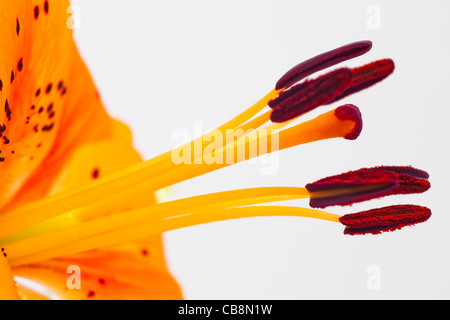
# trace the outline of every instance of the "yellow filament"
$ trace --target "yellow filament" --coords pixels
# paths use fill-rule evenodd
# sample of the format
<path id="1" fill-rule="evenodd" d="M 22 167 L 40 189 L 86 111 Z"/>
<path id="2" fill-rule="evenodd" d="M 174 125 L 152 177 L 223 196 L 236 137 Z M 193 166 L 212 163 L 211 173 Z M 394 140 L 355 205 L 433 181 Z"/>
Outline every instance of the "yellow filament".
<path id="1" fill-rule="evenodd" d="M 222 125 L 213 131 L 218 131 L 225 135 L 227 130 L 233 130 L 238 127 L 242 125 L 255 116 L 265 108 L 269 102 L 277 97 L 284 89 L 278 90 L 273 89 L 264 97 L 255 104 L 231 120 Z M 249 124 L 245 125 L 246 130 L 250 128 L 255 129 L 260 126 L 259 122 L 263 121 L 265 122 L 270 119 L 270 115 L 268 119 L 266 115 L 262 117 L 259 117 Z M 180 148 L 186 147 L 190 147 L 192 145 L 202 144 L 204 147 L 204 137 L 209 135 L 213 132 L 209 132 L 203 136 L 195 139 L 192 141 L 187 143 Z M 158 158 L 153 159 L 159 163 L 165 161 L 170 160 L 172 151 L 166 153 L 157 157 Z M 262 118 L 267 118 L 266 121 Z"/>
<path id="2" fill-rule="evenodd" d="M 321 115 L 316 118 L 279 132 L 269 132 L 268 139 L 279 139 L 278 150 L 269 150 L 265 153 L 253 154 L 249 152 L 250 146 L 255 144 L 255 140 L 259 139 L 259 135 L 255 134 L 251 135 L 250 139 L 245 137 L 237 141 L 237 143 L 226 145 L 223 149 L 216 151 L 216 158 L 222 157 L 229 152 L 234 155 L 238 154 L 238 150 L 244 143 L 246 158 L 241 161 L 248 160 L 255 156 L 260 156 L 272 152 L 286 149 L 294 146 L 332 138 L 344 137 L 354 129 L 355 123 L 351 120 L 340 120 L 335 115 L 335 109 Z M 166 183 L 169 185 L 175 184 L 219 169 L 236 163 L 227 163 L 217 164 L 218 163 L 205 166 L 198 165 L 194 166 L 181 166 L 167 173 L 160 177 L 153 178 L 154 187 L 158 189 Z"/>
<path id="3" fill-rule="evenodd" d="M 244 124 L 237 129 L 235 130 L 241 130 L 245 132 L 249 132 L 248 131 L 257 129 L 261 126 L 266 123 L 270 120 L 270 117 L 271 111 L 269 111 L 252 120 Z"/>
<path id="4" fill-rule="evenodd" d="M 240 115 L 223 125 L 218 128 L 219 131 L 224 132 L 228 129 L 232 129 L 237 127 L 244 123 L 253 117 L 258 113 L 264 109 L 270 101 L 276 98 L 284 89 L 279 90 L 275 90 L 275 89 L 270 92 L 256 104 L 240 114 Z"/>
<path id="5" fill-rule="evenodd" d="M 258 188 L 228 191 L 210 194 L 153 205 L 108 216 L 93 220 L 70 227 L 45 233 L 32 237 L 10 243 L 2 244 L 5 249 L 10 253 L 10 259 L 37 252 L 85 238 L 149 222 L 178 216 L 184 214 L 200 211 L 210 211 L 214 217 L 214 211 L 222 208 L 250 205 L 305 198 L 309 197 L 308 191 L 304 188 L 274 187 L 267 188 Z"/>
<path id="6" fill-rule="evenodd" d="M 294 207 L 274 206 L 254 206 L 225 209 L 219 209 L 212 212 L 208 210 L 153 222 L 126 228 L 73 242 L 47 250 L 25 256 L 13 258 L 9 262 L 13 266 L 22 265 L 49 259 L 60 256 L 70 255 L 81 252 L 101 248 L 117 245 L 124 242 L 128 242 L 147 237 L 151 235 L 178 229 L 207 223 L 234 219 L 269 216 L 301 217 L 305 217 L 325 220 L 335 222 L 339 222 L 339 216 L 318 210 Z"/>

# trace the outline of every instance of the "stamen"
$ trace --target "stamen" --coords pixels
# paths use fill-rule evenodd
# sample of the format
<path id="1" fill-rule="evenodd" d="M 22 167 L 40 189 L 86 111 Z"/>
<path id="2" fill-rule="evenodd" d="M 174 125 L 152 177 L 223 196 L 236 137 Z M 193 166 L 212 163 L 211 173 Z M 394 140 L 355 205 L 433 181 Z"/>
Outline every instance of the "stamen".
<path id="1" fill-rule="evenodd" d="M 43 230 L 41 234 L 31 235 L 22 239 L 2 239 L 1 243 L 8 251 L 12 252 L 11 258 L 21 255 L 29 254 L 32 252 L 44 250 L 58 245 L 62 245 L 77 240 L 102 233 L 108 232 L 127 227 L 173 217 L 194 212 L 208 210 L 212 212 L 217 209 L 229 207 L 251 205 L 273 202 L 306 198 L 310 195 L 304 188 L 273 187 L 275 188 L 260 188 L 237 190 L 215 193 L 146 206 L 99 218 L 90 220 L 82 216 L 78 223 L 73 225 L 61 224 L 60 228 Z"/>
<path id="2" fill-rule="evenodd" d="M 406 226 L 410 226 L 427 221 L 431 216 L 431 210 L 425 207 L 413 205 L 396 205 L 398 206 L 393 206 L 370 210 L 353 214 L 346 215 L 340 218 L 340 222 L 346 226 L 344 233 L 350 235 L 377 234 L 388 231 L 393 231 L 401 229 Z"/>
<path id="3" fill-rule="evenodd" d="M 334 98 L 329 104 L 333 103 L 343 98 L 372 86 L 381 81 L 385 79 L 394 72 L 395 66 L 393 60 L 389 59 L 384 59 L 377 61 L 373 62 L 364 66 L 352 69 L 352 80 L 350 84 L 346 90 L 339 95 Z"/>
<path id="4" fill-rule="evenodd" d="M 279 97 L 270 102 L 269 105 L 273 110 L 271 117 L 271 121 L 275 123 L 281 123 L 291 120 L 312 110 L 320 106 L 327 104 L 346 89 L 350 83 L 352 78 L 352 74 L 351 69 L 343 68 L 322 76 L 314 80 L 304 82 L 280 94 Z"/>
<path id="5" fill-rule="evenodd" d="M 138 224 L 132 227 L 124 227 L 112 232 L 102 233 L 96 236 L 83 239 L 71 242 L 65 245 L 57 246 L 48 250 L 40 251 L 34 254 L 12 258 L 9 262 L 11 266 L 17 266 L 49 259 L 60 256 L 70 255 L 85 251 L 117 245 L 124 242 L 134 241 L 140 239 L 156 234 L 178 229 L 208 223 L 236 219 L 259 217 L 274 217 L 278 216 L 293 217 L 305 217 L 319 219 L 334 222 L 339 222 L 339 216 L 329 213 L 312 209 L 294 207 L 274 206 L 252 206 L 250 207 L 243 207 L 224 209 L 207 210 L 185 215 L 177 216 L 167 219 L 156 221 L 150 223 Z"/>
<path id="6" fill-rule="evenodd" d="M 343 206 L 372 199 L 393 195 L 421 193 L 427 191 L 430 187 L 430 183 L 425 179 L 415 177 L 418 176 L 424 177 L 429 175 L 426 172 L 408 167 L 377 167 L 368 169 L 366 168 L 322 179 L 314 183 L 306 185 L 306 188 L 311 194 L 310 206 L 314 208 L 324 208 L 330 206 L 340 205 Z"/>
<path id="7" fill-rule="evenodd" d="M 368 52 L 372 47 L 372 42 L 368 41 L 360 41 L 349 44 L 319 55 L 297 65 L 280 78 L 276 85 L 276 90 L 287 88 L 304 79 L 310 75 L 344 61 L 355 58 Z"/>

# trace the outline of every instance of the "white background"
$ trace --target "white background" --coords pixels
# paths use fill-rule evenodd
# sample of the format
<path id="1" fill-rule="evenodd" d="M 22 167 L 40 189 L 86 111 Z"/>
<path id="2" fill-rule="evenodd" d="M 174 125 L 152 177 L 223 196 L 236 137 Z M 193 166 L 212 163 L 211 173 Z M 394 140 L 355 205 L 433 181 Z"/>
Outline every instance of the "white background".
<path id="1" fill-rule="evenodd" d="M 218 191 L 259 186 L 302 186 L 323 177 L 363 167 L 382 165 L 411 165 L 429 171 L 433 188 L 425 194 L 376 200 L 349 208 L 333 208 L 328 211 L 340 214 L 393 204 L 410 203 L 431 207 L 433 215 L 429 222 L 380 236 L 351 237 L 343 235 L 343 228 L 338 224 L 307 219 L 281 218 L 250 219 L 217 223 L 165 233 L 168 264 L 189 299 L 448 299 L 450 283 L 448 185 L 450 179 L 449 160 L 449 122 L 450 108 L 448 96 L 450 67 L 448 1 L 355 1 L 226 0 L 220 1 L 76 0 L 79 27 L 75 34 L 81 51 L 92 72 L 110 113 L 130 125 L 135 135 L 135 144 L 146 160 L 176 146 L 171 134 L 178 129 L 194 130 L 194 121 L 202 121 L 205 130 L 218 126 L 258 100 L 271 89 L 280 76 L 294 65 L 317 54 L 356 40 L 371 40 L 374 44 L 371 53 L 343 65 L 355 66 L 386 57 L 394 58 L 397 67 L 394 75 L 376 87 L 348 98 L 342 103 L 353 103 L 362 110 L 365 129 L 357 141 L 331 140 L 316 143 L 281 152 L 279 173 L 271 176 L 261 175 L 259 166 L 245 164 L 236 166 L 176 185 L 171 190 L 172 199 Z M 376 290 L 367 285 L 372 265 L 379 271 L 380 287 Z M 370 24 L 378 9 L 380 14 L 379 29 Z M 307 201 L 293 201 L 290 205 L 307 206 Z M 330 106 L 311 114 L 316 115 L 337 106 Z"/>

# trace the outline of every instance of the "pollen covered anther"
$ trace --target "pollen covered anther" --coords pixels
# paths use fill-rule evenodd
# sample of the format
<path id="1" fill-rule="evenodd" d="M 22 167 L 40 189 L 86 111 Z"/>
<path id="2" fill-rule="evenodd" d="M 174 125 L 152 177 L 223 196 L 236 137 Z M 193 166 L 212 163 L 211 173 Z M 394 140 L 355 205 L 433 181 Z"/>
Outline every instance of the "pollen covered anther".
<path id="1" fill-rule="evenodd" d="M 342 216 L 339 220 L 346 227 L 344 234 L 350 235 L 379 234 L 383 232 L 399 230 L 406 226 L 410 226 L 427 221 L 431 216 L 431 210 L 425 207 L 414 205 L 395 205 L 397 206 L 392 206 L 374 209 L 357 213 Z"/>
<path id="2" fill-rule="evenodd" d="M 351 43 L 324 53 L 305 61 L 299 64 L 290 70 L 280 78 L 276 85 L 277 90 L 290 87 L 296 83 L 317 72 L 347 60 L 355 58 L 368 52 L 372 47 L 372 41 L 359 41 L 357 42 Z"/>
<path id="3" fill-rule="evenodd" d="M 342 99 L 350 95 L 358 92 L 368 88 L 380 82 L 385 79 L 393 73 L 395 69 L 395 65 L 392 59 L 383 59 L 365 65 L 360 67 L 354 68 L 352 70 L 352 78 L 351 82 L 347 88 L 340 94 L 331 101 L 330 104 L 337 101 Z"/>
<path id="4" fill-rule="evenodd" d="M 291 120 L 312 110 L 320 106 L 325 105 L 332 101 L 346 89 L 350 83 L 352 78 L 352 73 L 350 69 L 342 68 L 322 76 L 316 79 L 304 82 L 295 86 L 288 90 L 283 92 L 275 99 L 269 102 L 269 106 L 273 109 L 271 116 L 271 121 L 275 123 L 282 123 Z"/>
<path id="5" fill-rule="evenodd" d="M 367 168 L 349 172 L 339 175 L 328 177 L 306 186 L 306 189 L 311 193 L 310 206 L 314 208 L 322 208 L 339 205 L 343 206 L 372 199 L 393 195 L 422 193 L 426 191 L 430 188 L 430 184 L 427 178 L 421 178 L 429 176 L 425 172 L 411 167 L 395 167 L 378 167 L 367 169 Z"/>
<path id="6" fill-rule="evenodd" d="M 391 166 L 383 166 L 379 167 L 373 168 L 373 170 L 388 170 L 393 172 L 397 174 L 398 184 L 397 188 L 391 191 L 388 195 L 414 194 L 423 193 L 430 189 L 431 185 L 428 180 L 429 176 L 427 172 L 417 169 L 411 167 Z"/>

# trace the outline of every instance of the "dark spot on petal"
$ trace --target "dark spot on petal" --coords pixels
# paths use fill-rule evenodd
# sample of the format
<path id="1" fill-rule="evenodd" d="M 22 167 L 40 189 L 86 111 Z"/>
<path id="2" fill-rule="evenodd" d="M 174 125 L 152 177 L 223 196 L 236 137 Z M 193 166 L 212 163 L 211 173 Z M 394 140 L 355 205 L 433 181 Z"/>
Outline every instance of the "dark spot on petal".
<path id="1" fill-rule="evenodd" d="M 46 89 L 46 93 L 49 94 L 51 92 L 53 85 L 52 83 L 49 83 Z"/>
<path id="2" fill-rule="evenodd" d="M 39 6 L 35 6 L 34 11 L 34 18 L 37 19 L 38 19 L 39 15 Z"/>
<path id="3" fill-rule="evenodd" d="M 18 36 L 20 32 L 20 24 L 18 18 L 16 20 L 16 32 Z"/>
<path id="4" fill-rule="evenodd" d="M 8 119 L 9 122 L 11 120 L 11 116 L 12 112 L 10 108 L 8 100 L 6 100 L 5 103 L 5 112 Z"/>
<path id="5" fill-rule="evenodd" d="M 48 0 L 46 0 L 44 3 L 44 10 L 47 15 L 49 12 L 49 4 Z"/>
<path id="6" fill-rule="evenodd" d="M 40 87 L 39 89 L 37 89 L 35 96 L 38 97 L 40 95 L 41 91 Z"/>
<path id="7" fill-rule="evenodd" d="M 87 297 L 89 298 L 93 298 L 95 296 L 95 292 L 91 290 L 91 291 L 88 292 Z"/>
<path id="8" fill-rule="evenodd" d="M 99 284 L 104 285 L 106 283 L 105 279 L 101 278 L 98 279 Z"/>
<path id="9" fill-rule="evenodd" d="M 22 71 L 23 67 L 23 59 L 22 57 L 18 63 L 18 70 L 21 71 Z"/>
<path id="10" fill-rule="evenodd" d="M 62 80 L 58 83 L 58 88 L 57 86 L 58 90 L 58 91 L 62 89 L 64 84 Z"/>
<path id="11" fill-rule="evenodd" d="M 46 125 L 42 127 L 42 131 L 46 132 L 51 131 L 54 127 L 54 123 L 49 124 L 51 125 Z"/>
<path id="12" fill-rule="evenodd" d="M 15 78 L 14 72 L 12 70 L 11 72 L 11 84 L 12 84 Z"/>
<path id="13" fill-rule="evenodd" d="M 100 175 L 100 170 L 98 168 L 94 168 L 94 170 L 92 172 L 92 178 L 94 179 L 98 179 Z"/>

